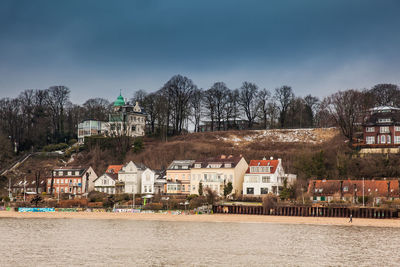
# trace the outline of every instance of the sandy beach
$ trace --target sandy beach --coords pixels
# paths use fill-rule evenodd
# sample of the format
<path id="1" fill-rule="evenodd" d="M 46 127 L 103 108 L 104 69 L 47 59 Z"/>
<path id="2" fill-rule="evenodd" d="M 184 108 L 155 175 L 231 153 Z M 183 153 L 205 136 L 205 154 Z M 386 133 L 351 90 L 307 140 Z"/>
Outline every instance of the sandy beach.
<path id="1" fill-rule="evenodd" d="M 384 227 L 400 227 L 400 219 L 362 219 L 354 218 L 353 223 L 349 223 L 347 218 L 310 217 L 269 216 L 257 215 L 216 214 L 208 215 L 183 215 L 161 214 L 131 213 L 91 212 L 49 212 L 45 213 L 35 212 L 22 212 L 0 211 L 0 218 L 35 218 L 58 219 L 115 219 L 138 220 L 161 221 L 195 222 L 220 222 L 243 223 L 267 223 L 290 224 L 328 225 L 347 226 L 361 226 Z"/>

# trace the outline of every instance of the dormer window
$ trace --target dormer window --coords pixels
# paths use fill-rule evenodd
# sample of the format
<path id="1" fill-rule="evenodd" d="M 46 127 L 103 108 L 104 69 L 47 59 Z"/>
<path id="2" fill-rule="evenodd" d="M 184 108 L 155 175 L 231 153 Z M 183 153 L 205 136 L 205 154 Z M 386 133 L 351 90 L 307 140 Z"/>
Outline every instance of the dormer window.
<path id="1" fill-rule="evenodd" d="M 366 127 L 366 132 L 375 132 L 375 128 L 373 127 Z"/>
<path id="2" fill-rule="evenodd" d="M 224 167 L 225 165 L 225 168 L 231 168 L 232 166 L 232 164 L 230 163 L 225 163 Z"/>
<path id="3" fill-rule="evenodd" d="M 196 163 L 195 166 L 195 168 L 201 168 L 201 163 Z"/>
<path id="4" fill-rule="evenodd" d="M 377 120 L 379 121 L 377 122 L 382 123 L 390 123 L 391 121 L 391 119 L 389 118 L 382 118 Z"/>

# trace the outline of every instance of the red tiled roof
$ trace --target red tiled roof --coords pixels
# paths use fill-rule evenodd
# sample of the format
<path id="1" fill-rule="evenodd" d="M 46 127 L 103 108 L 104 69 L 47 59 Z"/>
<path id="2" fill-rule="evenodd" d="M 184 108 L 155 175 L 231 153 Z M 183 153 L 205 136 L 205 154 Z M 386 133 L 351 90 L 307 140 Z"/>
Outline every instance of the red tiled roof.
<path id="1" fill-rule="evenodd" d="M 110 174 L 111 173 L 118 174 L 118 172 L 122 169 L 123 165 L 109 165 L 106 171 L 106 173 Z"/>
<path id="2" fill-rule="evenodd" d="M 399 196 L 399 184 L 400 180 L 396 179 L 387 179 L 385 180 L 364 180 L 364 187 L 363 184 L 363 180 L 311 180 L 309 184 L 308 191 L 311 194 L 319 196 L 327 196 L 336 194 L 340 194 L 340 181 L 343 181 L 343 195 L 349 195 L 354 196 L 354 189 L 356 189 L 356 196 L 363 196 L 363 187 L 365 196 L 374 195 L 378 197 L 386 197 L 388 194 L 388 182 L 390 182 L 390 189 L 389 196 Z M 314 184 L 315 182 L 315 189 L 318 190 L 314 190 Z M 322 188 L 322 192 L 318 191 Z"/>
<path id="3" fill-rule="evenodd" d="M 246 173 L 250 173 L 250 167 L 255 166 L 271 166 L 271 172 L 268 173 L 275 173 L 276 170 L 279 163 L 279 160 L 251 160 L 249 164 L 249 167 Z"/>

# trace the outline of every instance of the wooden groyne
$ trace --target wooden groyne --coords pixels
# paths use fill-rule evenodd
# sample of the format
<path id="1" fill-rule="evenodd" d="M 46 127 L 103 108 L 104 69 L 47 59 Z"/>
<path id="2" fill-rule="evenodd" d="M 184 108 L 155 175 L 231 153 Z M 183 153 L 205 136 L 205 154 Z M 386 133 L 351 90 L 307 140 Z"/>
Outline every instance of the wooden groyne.
<path id="1" fill-rule="evenodd" d="M 212 207 L 214 213 L 239 214 L 262 215 L 292 216 L 319 217 L 348 217 L 351 215 L 355 218 L 371 218 L 382 219 L 399 218 L 400 209 L 387 209 L 368 207 L 323 207 L 301 206 L 280 206 L 272 208 L 265 208 L 262 206 L 228 205 L 216 205 Z"/>

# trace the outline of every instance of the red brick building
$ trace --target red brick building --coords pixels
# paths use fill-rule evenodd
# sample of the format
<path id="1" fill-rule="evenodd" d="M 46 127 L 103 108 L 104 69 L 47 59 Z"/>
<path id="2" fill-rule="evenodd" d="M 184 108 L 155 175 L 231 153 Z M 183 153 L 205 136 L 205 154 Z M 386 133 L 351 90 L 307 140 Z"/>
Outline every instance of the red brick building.
<path id="1" fill-rule="evenodd" d="M 382 107 L 377 107 L 370 110 L 370 115 L 364 123 L 363 126 L 363 140 L 365 145 L 372 147 L 389 147 L 400 146 L 400 108 L 398 108 L 387 106 Z"/>
<path id="2" fill-rule="evenodd" d="M 57 196 L 64 193 L 71 195 L 73 197 L 77 196 L 81 196 L 85 193 L 91 192 L 94 188 L 93 181 L 98 177 L 94 171 L 91 167 L 85 167 L 77 166 L 75 167 L 62 167 L 52 170 L 51 176 L 47 178 L 47 192 L 50 193 L 51 191 L 51 181 L 53 177 L 53 193 Z"/>

